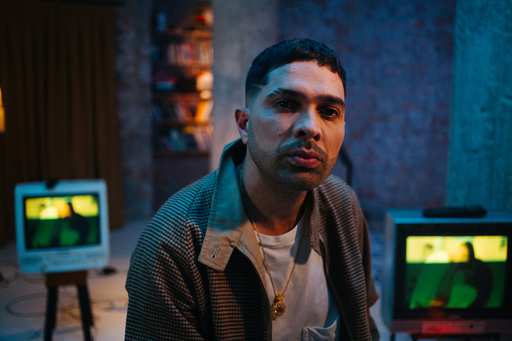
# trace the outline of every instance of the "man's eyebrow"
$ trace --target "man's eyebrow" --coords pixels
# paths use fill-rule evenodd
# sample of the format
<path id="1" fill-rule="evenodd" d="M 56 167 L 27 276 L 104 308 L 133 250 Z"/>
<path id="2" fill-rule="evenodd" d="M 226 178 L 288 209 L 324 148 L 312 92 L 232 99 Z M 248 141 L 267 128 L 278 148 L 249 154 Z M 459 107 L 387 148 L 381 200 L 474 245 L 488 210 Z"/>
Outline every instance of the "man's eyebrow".
<path id="1" fill-rule="evenodd" d="M 296 98 L 303 99 L 307 97 L 303 92 L 291 89 L 282 88 L 278 88 L 269 94 L 268 94 L 267 98 L 272 97 L 278 95 L 285 95 Z M 344 108 L 345 108 L 345 101 L 340 97 L 335 96 L 331 95 L 320 95 L 314 98 L 321 102 L 325 102 L 337 104 Z"/>

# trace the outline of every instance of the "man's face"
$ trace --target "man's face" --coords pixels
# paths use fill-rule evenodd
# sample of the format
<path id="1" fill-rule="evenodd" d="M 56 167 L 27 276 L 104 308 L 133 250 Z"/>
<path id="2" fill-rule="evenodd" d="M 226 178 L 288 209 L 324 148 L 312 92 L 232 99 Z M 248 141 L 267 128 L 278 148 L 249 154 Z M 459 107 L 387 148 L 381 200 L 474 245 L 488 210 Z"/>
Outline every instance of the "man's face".
<path id="1" fill-rule="evenodd" d="M 327 178 L 335 164 L 345 134 L 344 110 L 344 90 L 342 82 L 338 75 L 312 61 L 291 63 L 274 70 L 268 76 L 269 81 L 252 101 L 252 105 L 248 110 L 247 134 L 242 134 L 242 139 L 248 146 L 248 160 L 257 170 L 256 174 L 266 183 L 284 186 L 292 190 L 306 191 L 316 187 Z"/>

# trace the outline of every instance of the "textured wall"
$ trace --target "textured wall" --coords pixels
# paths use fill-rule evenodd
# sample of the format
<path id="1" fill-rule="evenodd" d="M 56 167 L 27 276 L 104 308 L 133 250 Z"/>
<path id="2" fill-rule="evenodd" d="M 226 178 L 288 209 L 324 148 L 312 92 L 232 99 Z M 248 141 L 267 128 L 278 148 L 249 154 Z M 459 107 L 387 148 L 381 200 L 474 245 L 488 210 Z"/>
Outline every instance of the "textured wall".
<path id="1" fill-rule="evenodd" d="M 363 1 L 335 0 L 270 0 L 260 1 L 212 0 L 215 15 L 214 36 L 214 98 L 214 146 L 212 156 L 212 167 L 216 167 L 221 151 L 225 144 L 238 137 L 234 119 L 234 109 L 243 103 L 244 78 L 252 60 L 262 49 L 284 38 L 307 37 L 325 42 L 338 52 L 348 73 L 347 102 L 347 132 L 345 145 L 354 163 L 354 187 L 367 211 L 381 213 L 388 207 L 410 208 L 443 205 L 445 201 L 452 78 L 453 28 L 455 13 L 455 0 L 367 0 Z M 128 215 L 139 216 L 151 211 L 151 171 L 149 118 L 147 114 L 150 98 L 149 86 L 150 76 L 149 46 L 150 0 L 128 0 L 120 10 L 120 119 L 126 204 Z M 345 169 L 338 164 L 334 172 L 343 177 Z M 168 3 L 174 7 L 178 1 Z"/>
<path id="2" fill-rule="evenodd" d="M 244 105 L 244 92 L 245 76 L 255 56 L 266 47 L 276 42 L 277 32 L 277 1 L 271 0 L 227 0 L 217 1 L 213 0 L 213 9 L 215 17 L 214 32 L 214 107 L 213 112 L 214 122 L 213 145 L 211 157 L 211 168 L 216 169 L 224 146 L 239 137 L 235 122 L 234 115 L 236 107 Z"/>
<path id="3" fill-rule="evenodd" d="M 372 1 L 346 1 L 341 5 L 330 5 L 324 12 L 330 14 L 328 28 L 313 30 L 317 22 L 311 22 L 303 31 L 315 32 L 314 38 L 325 40 L 338 52 L 348 72 L 347 99 L 347 133 L 345 145 L 354 162 L 354 187 L 367 211 L 381 213 L 384 208 L 418 208 L 444 205 L 445 199 L 447 156 L 452 79 L 453 28 L 455 1 L 438 0 L 425 2 L 420 0 L 396 0 Z M 286 36 L 291 36 L 295 32 L 282 29 Z M 305 12 L 304 8 L 296 11 Z"/>
<path id="4" fill-rule="evenodd" d="M 322 41 L 337 51 L 348 73 L 347 100 L 347 132 L 345 145 L 354 163 L 354 187 L 367 211 L 382 214 L 385 208 L 396 207 L 411 208 L 443 205 L 445 201 L 446 176 L 452 79 L 453 28 L 455 12 L 455 0 L 438 0 L 426 2 L 422 0 L 368 0 L 364 1 L 314 0 L 283 0 L 272 2 L 279 5 L 276 15 L 265 20 L 251 19 L 252 9 L 239 7 L 240 21 L 260 28 L 251 34 L 246 31 L 231 32 L 230 37 L 235 40 L 221 38 L 221 32 L 215 32 L 215 91 L 216 95 L 215 120 L 219 118 L 219 110 L 231 111 L 240 101 L 241 90 L 233 86 L 219 94 L 219 89 L 224 85 L 218 74 L 218 65 L 233 48 L 234 54 L 223 68 L 228 71 L 230 63 L 235 66 L 230 79 L 245 78 L 245 71 L 235 63 L 242 42 L 249 47 L 254 40 L 259 50 L 253 48 L 253 57 L 264 47 L 284 38 L 307 37 Z M 220 97 L 231 91 L 237 96 L 225 99 L 221 110 L 217 105 Z M 235 130 L 227 120 L 220 135 L 227 136 L 225 129 Z M 343 177 L 346 170 L 338 164 L 334 172 Z M 222 24 L 217 11 L 215 26 Z M 276 32 L 269 34 L 269 27 L 276 27 Z M 217 9 L 224 1 L 214 1 Z M 230 24 L 241 26 L 234 18 Z M 216 147 L 224 144 L 217 138 Z M 218 121 L 214 128 L 220 134 Z M 221 48 L 228 52 L 219 54 Z"/>
<path id="5" fill-rule="evenodd" d="M 323 2 L 307 1 L 284 1 L 282 12 L 290 13 L 281 24 L 281 37 L 306 36 L 325 42 L 338 52 L 348 74 L 347 97 L 347 133 L 345 145 L 354 163 L 354 186 L 367 210 L 379 211 L 391 207 L 402 207 L 406 208 L 443 205 L 445 192 L 451 85 L 452 32 L 455 5 L 453 1 L 347 1 L 341 2 L 332 0 Z M 304 22 L 299 28 L 297 24 L 307 17 L 311 19 Z"/>
<path id="6" fill-rule="evenodd" d="M 152 0 L 126 0 L 118 11 L 118 58 L 117 62 L 118 84 L 118 101 L 123 178 L 125 209 L 127 220 L 133 219 L 148 218 L 152 213 L 152 168 L 150 126 L 150 102 L 151 98 L 150 87 L 151 75 L 150 52 L 150 29 Z"/>
<path id="7" fill-rule="evenodd" d="M 457 11 L 455 37 L 454 76 L 452 123 L 447 199 L 450 204 L 480 204 L 492 209 L 512 209 L 512 1 L 499 1 L 466 0 L 457 2 Z"/>

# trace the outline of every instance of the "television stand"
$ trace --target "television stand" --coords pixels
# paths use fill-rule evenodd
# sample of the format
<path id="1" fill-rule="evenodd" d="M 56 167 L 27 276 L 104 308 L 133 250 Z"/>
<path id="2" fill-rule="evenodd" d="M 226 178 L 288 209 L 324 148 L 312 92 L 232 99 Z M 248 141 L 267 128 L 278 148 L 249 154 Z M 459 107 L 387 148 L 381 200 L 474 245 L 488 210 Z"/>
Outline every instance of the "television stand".
<path id="1" fill-rule="evenodd" d="M 78 293 L 84 337 L 84 340 L 88 341 L 92 341 L 90 329 L 93 324 L 92 314 L 91 309 L 87 285 L 86 281 L 87 277 L 87 271 L 82 271 L 70 272 L 50 273 L 46 274 L 45 283 L 48 289 L 47 296 L 46 318 L 45 325 L 45 334 L 44 341 L 52 341 L 52 333 L 56 325 L 56 318 L 58 295 L 58 287 L 66 285 L 76 285 Z"/>
<path id="2" fill-rule="evenodd" d="M 435 334 L 431 335 L 425 334 L 410 334 L 413 341 L 424 339 L 459 339 L 463 338 L 467 341 L 479 341 L 477 340 L 487 341 L 491 340 L 498 341 L 500 340 L 500 334 L 442 334 Z M 395 341 L 395 335 L 397 335 L 392 332 L 390 340 Z"/>

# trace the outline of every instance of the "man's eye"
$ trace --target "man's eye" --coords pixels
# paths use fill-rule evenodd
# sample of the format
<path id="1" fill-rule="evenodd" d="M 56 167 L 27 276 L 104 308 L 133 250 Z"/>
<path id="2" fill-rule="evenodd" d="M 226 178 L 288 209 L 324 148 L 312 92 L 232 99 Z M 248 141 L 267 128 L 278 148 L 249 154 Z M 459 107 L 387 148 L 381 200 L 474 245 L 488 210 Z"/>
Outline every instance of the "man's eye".
<path id="1" fill-rule="evenodd" d="M 319 109 L 319 113 L 324 116 L 332 118 L 338 116 L 340 114 L 338 110 L 333 108 L 325 108 L 320 110 Z"/>
<path id="2" fill-rule="evenodd" d="M 275 107 L 279 110 L 289 110 L 291 111 L 295 109 L 295 105 L 291 101 L 283 99 L 276 101 Z"/>

